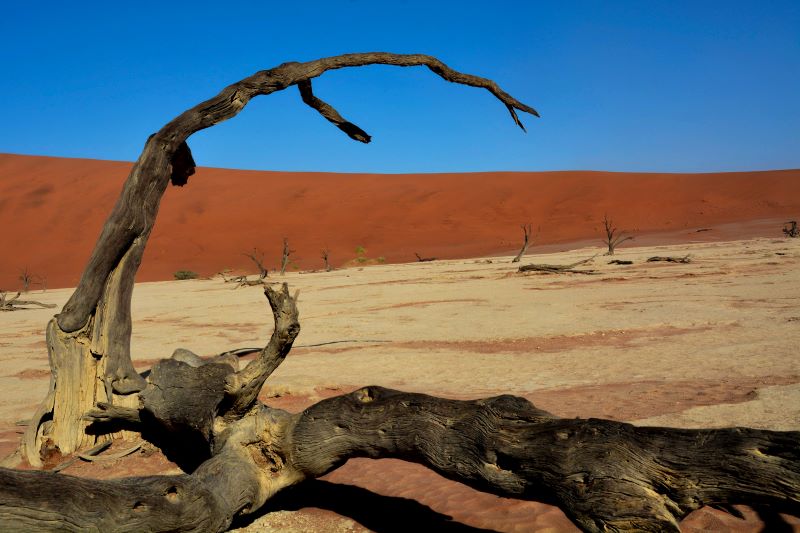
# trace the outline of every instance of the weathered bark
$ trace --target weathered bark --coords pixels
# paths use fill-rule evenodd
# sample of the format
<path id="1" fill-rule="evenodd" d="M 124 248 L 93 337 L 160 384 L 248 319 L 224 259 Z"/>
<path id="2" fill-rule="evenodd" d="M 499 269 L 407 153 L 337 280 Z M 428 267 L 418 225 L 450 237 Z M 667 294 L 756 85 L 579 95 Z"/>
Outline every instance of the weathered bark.
<path id="1" fill-rule="evenodd" d="M 522 273 L 527 272 L 562 273 L 574 273 L 591 275 L 598 273 L 593 269 L 575 269 L 575 267 L 591 262 L 596 256 L 591 257 L 574 263 L 563 265 L 539 264 L 533 264 L 523 265 L 518 268 L 518 272 Z"/>
<path id="2" fill-rule="evenodd" d="M 28 429 L 23 452 L 32 465 L 41 465 L 40 453 L 45 446 L 55 447 L 65 454 L 93 445 L 108 437 L 86 435 L 80 418 L 91 405 L 104 402 L 122 405 L 135 400 L 134 395 L 146 386 L 146 382 L 135 370 L 130 359 L 131 316 L 130 305 L 135 276 L 154 223 L 161 199 L 169 183 L 183 187 L 194 172 L 195 164 L 186 141 L 192 134 L 235 116 L 256 96 L 269 94 L 297 85 L 304 100 L 357 141 L 367 142 L 369 137 L 339 116 L 332 107 L 312 95 L 310 81 L 329 70 L 378 64 L 401 66 L 425 66 L 447 81 L 487 89 L 506 106 L 516 124 L 522 127 L 516 109 L 539 116 L 534 109 L 521 103 L 500 89 L 494 81 L 454 71 L 434 57 L 416 54 L 407 55 L 376 52 L 336 56 L 302 63 L 292 62 L 259 72 L 225 88 L 216 96 L 184 112 L 148 138 L 103 229 L 75 291 L 51 326 L 49 349 L 53 372 L 51 390 Z"/>
<path id="3" fill-rule="evenodd" d="M 613 224 L 612 220 L 608 218 L 607 214 L 605 213 L 603 221 L 605 236 L 603 243 L 607 246 L 607 251 L 605 255 L 614 255 L 615 250 L 618 245 L 628 240 L 632 240 L 633 236 L 624 236 L 624 232 L 617 229 Z"/>
<path id="4" fill-rule="evenodd" d="M 245 417 L 213 433 L 212 456 L 189 475 L 92 481 L 40 472 L 0 471 L 0 525 L 21 524 L 30 529 L 47 527 L 53 519 L 80 529 L 94 527 L 104 530 L 157 529 L 223 531 L 237 513 L 252 512 L 280 490 L 334 470 L 352 457 L 394 457 L 424 464 L 442 475 L 483 491 L 508 497 L 540 501 L 559 506 L 583 531 L 679 531 L 678 520 L 703 505 L 722 507 L 738 503 L 772 505 L 785 512 L 800 512 L 800 432 L 780 432 L 739 428 L 700 430 L 636 427 L 629 424 L 599 419 L 561 419 L 537 408 L 525 399 L 507 395 L 472 401 L 451 400 L 367 386 L 352 393 L 324 400 L 295 415 L 258 405 Z M 220 383 L 212 378 L 206 383 L 214 387 Z"/>
<path id="5" fill-rule="evenodd" d="M 526 225 L 522 225 L 521 227 L 524 233 L 524 241 L 522 247 L 517 255 L 512 259 L 512 263 L 516 263 L 519 262 L 526 252 L 529 246 L 529 241 L 531 233 L 531 223 Z"/>
<path id="6" fill-rule="evenodd" d="M 421 256 L 417 253 L 415 253 L 418 262 L 431 262 L 436 260 L 438 258 L 434 257 L 423 257 Z"/>

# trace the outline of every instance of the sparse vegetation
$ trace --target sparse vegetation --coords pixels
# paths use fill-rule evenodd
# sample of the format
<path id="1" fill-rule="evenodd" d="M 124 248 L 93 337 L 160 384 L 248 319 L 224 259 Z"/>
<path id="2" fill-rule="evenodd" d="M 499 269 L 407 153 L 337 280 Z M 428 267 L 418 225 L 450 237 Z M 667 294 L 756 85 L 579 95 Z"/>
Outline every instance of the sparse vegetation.
<path id="1" fill-rule="evenodd" d="M 787 237 L 793 238 L 797 238 L 800 234 L 800 229 L 798 229 L 798 223 L 794 220 L 790 220 L 785 223 L 782 231 Z"/>
<path id="2" fill-rule="evenodd" d="M 197 273 L 189 270 L 178 270 L 173 275 L 176 280 L 187 280 L 196 279 L 199 277 Z"/>

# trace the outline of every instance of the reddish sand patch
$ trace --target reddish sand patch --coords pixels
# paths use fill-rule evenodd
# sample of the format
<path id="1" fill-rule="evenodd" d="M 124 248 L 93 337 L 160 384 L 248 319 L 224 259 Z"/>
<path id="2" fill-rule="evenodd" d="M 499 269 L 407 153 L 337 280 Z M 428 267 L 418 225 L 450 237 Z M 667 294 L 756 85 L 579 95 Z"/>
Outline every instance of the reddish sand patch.
<path id="1" fill-rule="evenodd" d="M 365 247 L 368 257 L 384 256 L 389 263 L 416 261 L 414 253 L 442 258 L 473 257 L 494 253 L 514 253 L 519 245 L 519 221 L 530 220 L 541 230 L 531 251 L 548 249 L 551 244 L 575 241 L 598 244 L 601 218 L 607 211 L 619 226 L 637 234 L 640 245 L 656 239 L 709 240 L 765 235 L 780 237 L 780 219 L 800 214 L 800 196 L 786 194 L 800 179 L 800 170 L 692 175 L 590 172 L 492 173 L 391 175 L 263 172 L 200 168 L 185 187 L 168 189 L 138 277 L 139 281 L 171 279 L 174 272 L 185 268 L 206 276 L 227 268 L 253 269 L 242 252 L 258 246 L 267 252 L 267 265 L 277 268 L 284 235 L 298 252 L 293 257 L 300 269 L 321 268 L 320 249 L 329 248 L 332 263 L 339 266 L 355 258 L 357 246 Z M 27 266 L 32 273 L 47 279 L 48 288 L 75 286 L 102 226 L 130 169 L 131 163 L 0 154 L 0 227 L 15 229 L 2 232 L 1 248 L 14 251 L 14 260 L 0 263 L 0 289 L 16 289 L 20 271 Z M 265 225 L 264 217 L 279 212 Z M 748 222 L 733 229 L 730 223 Z M 754 222 L 773 218 L 768 224 Z M 711 229 L 697 234 L 698 227 Z"/>
<path id="2" fill-rule="evenodd" d="M 39 379 L 49 377 L 51 373 L 49 369 L 48 370 L 40 369 L 26 369 L 14 374 L 14 377 L 21 379 Z"/>

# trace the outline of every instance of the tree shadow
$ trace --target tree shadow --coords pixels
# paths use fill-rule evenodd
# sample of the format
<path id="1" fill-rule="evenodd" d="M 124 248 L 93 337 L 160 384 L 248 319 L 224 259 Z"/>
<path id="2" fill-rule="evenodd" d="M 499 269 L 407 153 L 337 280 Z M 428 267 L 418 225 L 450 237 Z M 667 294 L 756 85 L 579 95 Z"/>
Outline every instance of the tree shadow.
<path id="1" fill-rule="evenodd" d="M 764 526 L 761 532 L 778 533 L 793 533 L 796 529 L 779 513 L 795 514 L 798 510 L 778 507 L 768 507 L 760 506 L 758 507 L 753 507 L 759 518 L 764 522 Z"/>
<path id="2" fill-rule="evenodd" d="M 324 509 L 349 518 L 377 533 L 404 533 L 408 531 L 432 531 L 452 533 L 497 533 L 493 530 L 478 528 L 454 521 L 450 516 L 434 511 L 429 507 L 414 500 L 400 497 L 385 496 L 357 486 L 318 480 L 309 480 L 295 487 L 283 491 L 268 501 L 257 513 L 237 518 L 232 527 L 245 527 L 268 512 L 283 511 L 294 511 L 309 507 Z"/>

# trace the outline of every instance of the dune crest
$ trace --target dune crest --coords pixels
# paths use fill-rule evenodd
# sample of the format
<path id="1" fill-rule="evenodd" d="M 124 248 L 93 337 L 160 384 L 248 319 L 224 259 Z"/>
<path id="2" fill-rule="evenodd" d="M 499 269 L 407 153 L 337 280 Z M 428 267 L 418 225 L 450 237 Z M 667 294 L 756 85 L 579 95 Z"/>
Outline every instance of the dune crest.
<path id="1" fill-rule="evenodd" d="M 613 173 L 588 171 L 386 175 L 251 171 L 199 168 L 186 187 L 168 189 L 137 280 L 142 281 L 168 280 L 176 270 L 191 270 L 207 276 L 226 268 L 256 270 L 243 254 L 257 247 L 265 251 L 265 262 L 270 269 L 279 268 L 282 239 L 286 236 L 295 252 L 293 269 L 322 268 L 321 249 L 328 248 L 333 266 L 352 263 L 359 255 L 392 263 L 416 261 L 415 252 L 425 257 L 451 258 L 515 252 L 522 243 L 521 223 L 532 223 L 535 238 L 529 253 L 577 240 L 599 245 L 602 217 L 606 213 L 643 243 L 771 236 L 780 237 L 780 221 L 800 215 L 800 198 L 789 193 L 800 179 L 800 170 L 703 174 Z M 19 276 L 23 268 L 46 279 L 48 288 L 75 286 L 101 228 L 130 169 L 131 163 L 0 154 L 0 243 L 7 259 L 0 264 L 0 288 L 11 291 L 20 287 Z"/>

